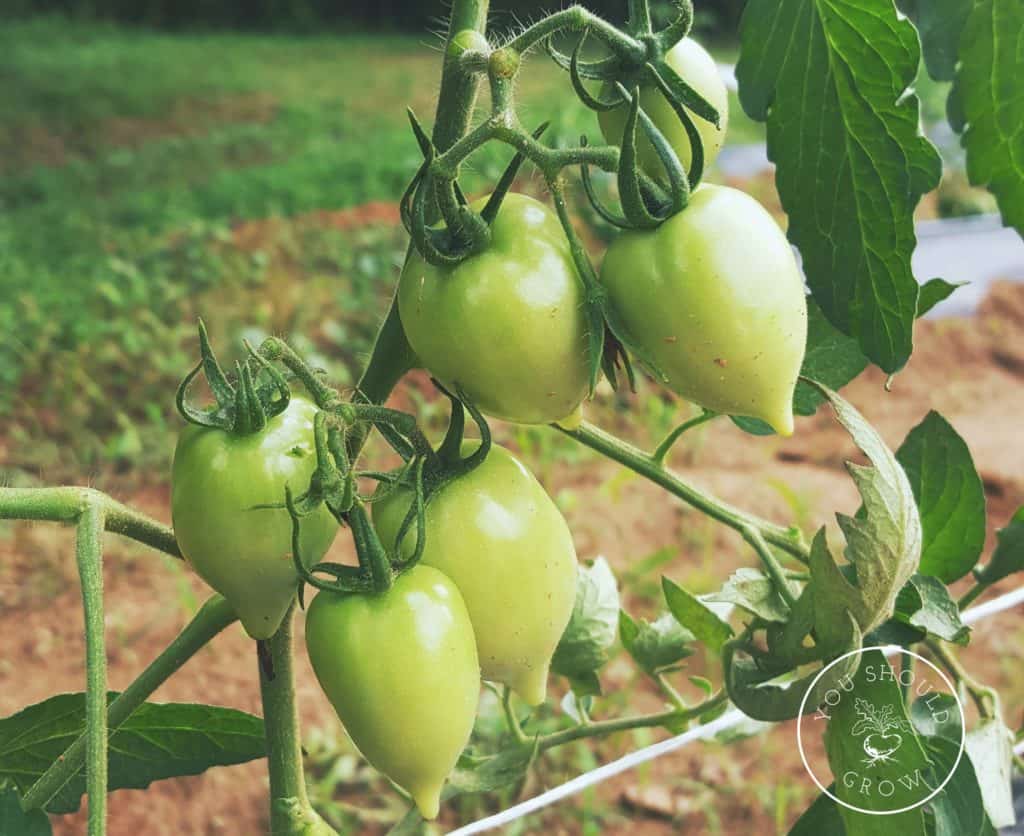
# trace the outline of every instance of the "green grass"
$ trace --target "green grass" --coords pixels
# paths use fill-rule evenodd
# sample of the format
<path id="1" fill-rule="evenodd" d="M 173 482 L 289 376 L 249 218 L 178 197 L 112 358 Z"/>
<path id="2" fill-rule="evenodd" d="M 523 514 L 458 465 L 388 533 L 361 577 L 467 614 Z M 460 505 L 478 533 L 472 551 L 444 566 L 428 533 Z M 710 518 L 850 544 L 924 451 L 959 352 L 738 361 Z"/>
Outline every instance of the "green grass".
<path id="1" fill-rule="evenodd" d="M 441 60 L 432 37 L 345 35 L 170 34 L 49 17 L 7 24 L 0 33 L 0 410 L 21 465 L 73 470 L 107 459 L 159 464 L 166 461 L 165 427 L 173 425 L 173 386 L 191 359 L 194 317 L 202 312 L 220 343 L 236 342 L 242 328 L 312 335 L 309 342 L 344 379 L 359 362 L 390 294 L 404 239 L 390 224 L 352 232 L 308 220 L 304 213 L 396 201 L 420 159 L 404 113 L 408 104 L 429 121 Z M 574 97 L 565 77 L 540 54 L 527 62 L 518 91 L 526 124 L 552 119 L 547 140 L 575 142 L 582 131 L 596 136 L 596 121 Z M 498 176 L 510 153 L 490 147 L 471 161 L 463 180 L 468 192 L 483 190 Z M 235 240 L 240 222 L 268 218 L 267 240 Z M 747 141 L 761 137 L 761 128 L 734 114 L 729 138 Z"/>

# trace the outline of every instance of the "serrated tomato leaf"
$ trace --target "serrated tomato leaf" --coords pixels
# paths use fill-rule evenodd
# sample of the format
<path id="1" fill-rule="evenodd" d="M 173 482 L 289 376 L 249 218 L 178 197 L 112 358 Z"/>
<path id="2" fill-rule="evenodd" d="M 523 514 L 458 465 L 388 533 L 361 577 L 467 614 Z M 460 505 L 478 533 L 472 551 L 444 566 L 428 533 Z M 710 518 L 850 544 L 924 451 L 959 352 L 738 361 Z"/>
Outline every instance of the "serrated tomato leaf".
<path id="1" fill-rule="evenodd" d="M 736 70 L 742 107 L 752 118 L 767 122 L 768 156 L 777 164 L 776 184 L 789 219 L 788 236 L 800 251 L 811 292 L 827 317 L 840 331 L 856 338 L 864 354 L 887 372 L 899 371 L 910 356 L 919 287 L 911 272 L 911 258 L 916 242 L 912 213 L 922 194 L 936 186 L 942 171 L 940 157 L 920 131 L 919 102 L 909 88 L 918 73 L 920 50 L 917 34 L 909 20 L 900 16 L 891 0 L 749 0 L 741 22 L 741 54 Z"/>
<path id="2" fill-rule="evenodd" d="M 937 412 L 931 411 L 909 434 L 895 454 L 907 475 L 921 516 L 923 539 L 920 572 L 950 583 L 968 574 L 978 561 L 984 545 L 986 526 L 984 489 L 967 445 L 951 425 Z"/>
<path id="3" fill-rule="evenodd" d="M 111 790 L 144 788 L 154 781 L 172 777 L 199 774 L 212 767 L 242 763 L 265 756 L 264 724 L 261 718 L 234 709 L 196 704 L 144 703 L 110 737 L 108 786 Z M 84 730 L 84 693 L 65 693 L 28 707 L 0 721 L 0 780 L 8 779 L 22 792 L 26 791 Z M 85 790 L 84 773 L 79 773 L 45 807 L 52 813 L 68 813 L 77 810 Z M 118 695 L 110 692 L 108 702 Z"/>
<path id="4" fill-rule="evenodd" d="M 997 544 L 988 563 L 980 571 L 978 581 L 987 584 L 992 584 L 1024 568 L 1024 505 L 1014 513 L 1007 526 L 997 531 Z"/>
<path id="5" fill-rule="evenodd" d="M 694 634 L 680 624 L 671 613 L 664 613 L 651 623 L 644 619 L 634 620 L 623 609 L 619 616 L 619 633 L 623 646 L 641 669 L 651 674 L 657 673 L 673 667 L 694 653 L 692 643 L 696 641 Z"/>
<path id="6" fill-rule="evenodd" d="M 1019 0 L 973 0 L 960 42 L 959 62 L 950 105 L 956 117 L 953 121 L 963 123 L 962 143 L 966 151 L 967 173 L 972 185 L 985 186 L 995 195 L 1005 224 L 1024 236 L 1024 84 L 1024 4 Z"/>
<path id="7" fill-rule="evenodd" d="M 759 569 L 748 567 L 739 569 L 730 576 L 719 591 L 706 596 L 707 601 L 731 603 L 769 622 L 786 623 L 790 610 L 781 596 L 774 582 Z"/>
<path id="8" fill-rule="evenodd" d="M 726 641 L 733 637 L 733 629 L 695 596 L 664 576 L 662 582 L 664 595 L 669 609 L 674 618 L 700 641 L 717 653 L 721 650 Z"/>
<path id="9" fill-rule="evenodd" d="M 970 629 L 961 620 L 958 605 L 951 597 L 945 585 L 937 578 L 917 573 L 908 582 L 898 594 L 893 618 L 900 622 L 947 641 L 963 645 L 969 642 Z"/>
<path id="10" fill-rule="evenodd" d="M 950 81 L 954 79 L 960 39 L 971 5 L 969 0 L 897 0 L 898 7 L 913 20 L 919 32 L 926 69 L 932 78 L 939 81 Z"/>

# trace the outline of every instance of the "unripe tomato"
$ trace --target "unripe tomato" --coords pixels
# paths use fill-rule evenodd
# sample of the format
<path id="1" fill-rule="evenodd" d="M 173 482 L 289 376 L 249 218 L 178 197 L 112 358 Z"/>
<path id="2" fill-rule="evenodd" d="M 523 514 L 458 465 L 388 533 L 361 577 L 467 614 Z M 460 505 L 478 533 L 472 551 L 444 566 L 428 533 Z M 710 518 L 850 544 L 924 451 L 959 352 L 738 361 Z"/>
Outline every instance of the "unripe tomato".
<path id="1" fill-rule="evenodd" d="M 438 813 L 442 786 L 470 737 L 478 702 L 480 678 L 472 626 L 458 589 L 443 573 L 429 566 L 418 565 L 399 576 L 388 591 L 379 595 L 318 593 L 308 610 L 305 633 L 308 653 L 317 678 L 354 744 L 372 765 L 410 793 L 422 816 L 432 820 Z"/>
<path id="2" fill-rule="evenodd" d="M 807 314 L 803 280 L 791 248 L 772 216 L 751 197 L 730 187 L 703 185 L 694 192 L 686 208 L 655 229 L 625 232 L 608 247 L 600 278 L 632 338 L 666 374 L 670 389 L 712 411 L 761 418 L 783 436 L 793 431 L 792 397 L 805 350 Z"/>
<path id="3" fill-rule="evenodd" d="M 508 193 L 491 228 L 492 239 L 487 249 L 452 268 L 431 266 L 413 251 L 402 273 L 398 294 L 399 313 L 408 341 L 426 368 L 443 383 L 461 385 L 471 400 L 483 411 L 500 419 L 529 424 L 547 423 L 567 417 L 581 403 L 589 388 L 586 339 L 587 331 L 582 288 L 563 229 L 556 216 L 546 205 L 518 193 Z"/>
<path id="4" fill-rule="evenodd" d="M 269 420 L 261 431 L 245 435 L 191 425 L 182 430 L 175 451 L 172 472 L 172 516 L 175 535 L 183 555 L 204 580 L 230 602 L 248 634 L 255 639 L 267 639 L 276 632 L 296 592 L 298 580 L 292 561 L 292 523 L 284 504 L 286 484 L 298 495 L 305 491 L 317 463 L 312 426 L 317 407 L 305 398 L 293 396 L 286 410 Z M 310 565 L 319 561 L 334 540 L 338 524 L 325 506 L 303 518 L 300 531 L 303 559 Z M 283 506 L 276 508 L 256 508 L 268 504 Z"/>
<path id="5" fill-rule="evenodd" d="M 719 127 L 689 111 L 702 141 L 705 154 L 705 167 L 709 167 L 718 155 L 724 141 L 728 118 L 728 93 L 714 59 L 700 44 L 690 38 L 683 38 L 666 54 L 666 61 L 684 81 L 705 99 L 718 111 L 720 119 Z M 692 157 L 691 145 L 686 130 L 673 109 L 656 86 L 644 85 L 640 92 L 640 105 L 675 151 L 685 169 L 689 169 Z M 599 112 L 598 117 L 602 133 L 608 142 L 617 145 L 621 143 L 629 106 L 624 105 L 609 111 Z M 662 179 L 664 168 L 651 142 L 638 125 L 638 157 L 641 168 L 650 176 Z M 612 94 L 606 87 L 601 94 L 607 98 Z"/>
<path id="6" fill-rule="evenodd" d="M 544 701 L 550 660 L 571 615 L 576 591 L 576 557 L 570 533 L 561 513 L 533 475 L 507 451 L 494 445 L 482 465 L 442 487 L 426 507 L 426 542 L 421 562 L 438 568 L 457 584 L 472 619 L 483 679 L 506 683 L 532 706 Z M 395 492 L 373 505 L 374 521 L 384 546 L 392 548 L 411 501 L 409 491 Z M 416 538 L 415 525 L 401 543 L 406 554 L 413 550 Z M 471 452 L 479 442 L 463 442 L 464 455 Z"/>

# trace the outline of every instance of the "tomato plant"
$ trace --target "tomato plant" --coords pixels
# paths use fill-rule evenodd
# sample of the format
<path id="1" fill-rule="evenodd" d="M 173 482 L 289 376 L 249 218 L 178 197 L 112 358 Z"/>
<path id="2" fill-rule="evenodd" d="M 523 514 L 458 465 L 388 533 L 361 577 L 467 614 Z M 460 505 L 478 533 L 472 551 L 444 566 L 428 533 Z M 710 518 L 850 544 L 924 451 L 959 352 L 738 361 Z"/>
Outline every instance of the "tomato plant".
<path id="1" fill-rule="evenodd" d="M 200 322 L 199 363 L 178 388 L 177 407 L 185 421 L 173 466 L 172 529 L 89 488 L 0 488 L 0 518 L 74 522 L 85 620 L 87 686 L 84 694 L 61 694 L 0 721 L 0 823 L 22 833 L 48 831 L 47 814 L 71 813 L 88 796 L 89 836 L 105 833 L 107 791 L 266 756 L 273 834 L 336 834 L 306 791 L 293 666 L 292 627 L 310 586 L 319 590 L 305 614 L 308 651 L 321 687 L 359 751 L 414 802 L 394 831 L 407 834 L 458 793 L 523 790 L 537 758 L 564 744 L 642 728 L 678 733 L 733 706 L 751 719 L 780 723 L 827 704 L 829 692 L 863 687 L 887 703 L 830 714 L 824 747 L 833 777 L 864 758 L 887 763 L 904 740 L 916 768 L 951 771 L 950 792 L 898 811 L 901 834 L 986 833 L 1012 822 L 1012 737 L 996 692 L 970 675 L 957 653 L 971 641 L 964 609 L 1024 567 L 1024 511 L 1010 517 L 985 563 L 985 491 L 965 442 L 941 415 L 930 412 L 895 451 L 838 390 L 872 363 L 892 378 L 912 354 L 914 321 L 956 286 L 938 278 L 921 287 L 912 272 L 915 207 L 941 177 L 941 158 L 920 129 L 919 101 L 910 85 L 920 68 L 953 87 L 949 109 L 972 183 L 991 187 L 1007 225 L 1024 228 L 1021 98 L 1002 80 L 1022 77 L 1024 53 L 1001 33 L 1024 31 L 1024 7 L 1016 0 L 975 0 L 961 5 L 862 0 L 837 6 L 803 0 L 749 0 L 744 11 L 736 76 L 743 110 L 766 125 L 787 234 L 752 197 L 730 187 L 702 183 L 728 124 L 728 98 L 707 54 L 690 39 L 693 6 L 674 0 L 674 19 L 657 28 L 647 0 L 630 0 L 622 27 L 574 5 L 508 33 L 489 33 L 487 0 L 455 0 L 451 10 L 435 119 L 430 132 L 409 112 L 421 159 L 398 206 L 411 240 L 396 295 L 357 386 L 343 391 L 280 338 L 269 337 L 226 374 Z M 486 415 L 541 425 L 615 462 L 738 535 L 759 565 L 739 570 L 714 593 L 698 595 L 663 577 L 664 611 L 649 620 L 625 612 L 609 560 L 578 564 L 567 524 L 539 483 L 511 453 L 494 445 Z M 672 444 L 696 425 L 730 415 L 732 443 L 756 445 L 766 426 L 789 436 L 824 403 L 864 457 L 848 467 L 861 501 L 855 516 L 838 515 L 839 534 L 766 519 L 719 499 L 665 465 Z M 121 694 L 108 694 L 102 561 L 104 531 L 116 532 L 189 563 L 216 591 L 182 633 Z M 236 619 L 256 641 L 263 718 L 212 706 L 146 702 L 163 681 Z M 635 421 L 635 365 L 702 409 L 647 452 L 582 419 L 579 409 L 605 376 L 623 422 Z M 544 48 L 608 142 L 550 140 L 522 125 L 514 93 L 526 57 Z M 893 643 L 926 651 L 977 709 L 969 728 L 921 720 L 921 702 L 890 673 L 869 687 L 858 655 Z M 407 372 L 424 367 L 453 406 L 446 434 L 436 443 L 414 415 L 382 405 Z M 660 711 L 609 717 L 604 669 L 617 644 L 665 702 Z M 837 784 L 812 802 L 792 833 L 879 833 L 877 814 L 850 809 L 851 787 Z M 468 201 L 457 179 L 483 146 L 510 147 L 514 157 L 485 200 Z M 482 674 L 499 697 L 505 726 L 489 749 L 470 742 Z M 580 233 L 573 198 L 586 199 L 613 238 L 598 272 Z M 677 688 L 686 660 L 702 648 L 721 681 L 689 678 L 700 697 L 686 699 Z M 519 170 L 528 164 L 548 191 L 544 202 L 515 192 Z M 350 538 L 357 562 L 339 562 L 326 553 L 340 525 Z M 366 464 L 369 448 L 391 455 L 398 466 L 383 472 Z M 559 713 L 544 714 L 550 672 L 558 677 Z M 189 385 L 202 373 L 214 401 L 195 404 Z M 876 728 L 862 752 L 847 746 L 851 733 Z M 479 443 L 463 439 L 467 412 L 478 427 Z M 481 119 L 476 96 L 485 82 L 491 92 Z M 618 205 L 596 186 L 599 170 Z M 957 761 L 957 730 L 968 754 Z"/>

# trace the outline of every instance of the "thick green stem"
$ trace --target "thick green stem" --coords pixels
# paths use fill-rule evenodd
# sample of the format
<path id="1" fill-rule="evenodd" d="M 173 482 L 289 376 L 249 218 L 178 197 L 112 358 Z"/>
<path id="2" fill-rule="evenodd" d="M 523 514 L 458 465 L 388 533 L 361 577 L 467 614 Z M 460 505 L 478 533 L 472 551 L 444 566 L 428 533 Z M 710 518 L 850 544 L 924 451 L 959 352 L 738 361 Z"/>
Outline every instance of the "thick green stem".
<path id="1" fill-rule="evenodd" d="M 581 31 L 585 29 L 593 34 L 618 55 L 633 61 L 642 61 L 646 53 L 644 45 L 622 32 L 606 21 L 581 6 L 573 6 L 567 9 L 554 13 L 530 26 L 509 42 L 508 46 L 520 53 L 524 53 L 558 32 L 565 30 L 572 31 Z"/>
<path id="2" fill-rule="evenodd" d="M 643 728 L 652 728 L 677 725 L 702 716 L 726 702 L 728 695 L 723 691 L 699 705 L 684 709 L 675 709 L 659 713 L 594 722 L 547 735 L 540 738 L 538 742 L 538 750 L 542 752 L 577 740 L 596 737 L 603 737 L 617 732 Z"/>
<path id="3" fill-rule="evenodd" d="M 577 429 L 570 430 L 556 425 L 552 426 L 583 444 L 643 476 L 717 521 L 732 528 L 749 540 L 750 531 L 756 531 L 764 541 L 779 548 L 805 564 L 808 559 L 808 552 L 797 532 L 761 519 L 738 509 L 697 488 L 663 467 L 650 456 L 639 449 L 584 421 Z"/>
<path id="4" fill-rule="evenodd" d="M 99 491 L 83 487 L 30 488 L 0 488 L 0 519 L 43 520 L 58 522 L 76 522 L 91 507 L 101 508 L 105 530 L 128 537 L 179 559 L 181 554 L 171 529 L 139 512 L 112 499 Z"/>
<path id="5" fill-rule="evenodd" d="M 104 531 L 104 517 L 101 504 L 87 506 L 79 520 L 77 533 L 76 554 L 83 600 L 86 647 L 87 680 L 85 702 L 86 738 L 86 783 L 88 799 L 88 836 L 104 836 L 106 829 L 107 755 L 107 706 L 106 697 L 107 667 L 105 650 L 102 561 L 102 539 Z"/>
<path id="6" fill-rule="evenodd" d="M 238 619 L 233 610 L 221 596 L 215 594 L 200 609 L 194 618 L 161 654 L 111 703 L 107 713 L 107 723 L 111 735 L 165 681 L 196 653 L 227 626 Z M 80 770 L 85 759 L 88 736 L 84 734 L 75 740 L 25 794 L 23 801 L 25 809 L 44 807 Z"/>
<path id="7" fill-rule="evenodd" d="M 962 612 L 989 588 L 989 584 L 978 582 L 965 593 L 958 601 L 958 607 Z"/>
<path id="8" fill-rule="evenodd" d="M 998 715 L 998 698 L 995 690 L 974 679 L 967 671 L 953 652 L 939 639 L 929 638 L 924 641 L 927 647 L 953 677 L 961 687 L 965 689 L 970 695 L 975 704 L 982 719 L 992 718 Z"/>
<path id="9" fill-rule="evenodd" d="M 336 832 L 320 818 L 309 803 L 304 778 L 300 731 L 296 704 L 293 659 L 293 608 L 286 616 L 279 631 L 263 644 L 266 650 L 265 664 L 260 664 L 260 684 L 266 735 L 270 793 L 272 836 L 337 836 Z"/>

